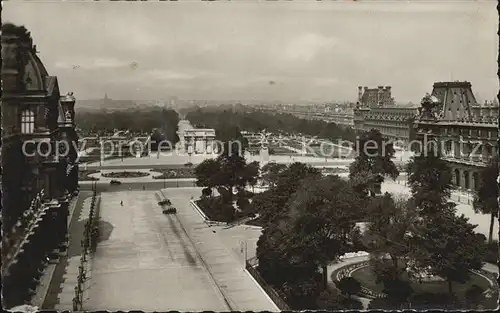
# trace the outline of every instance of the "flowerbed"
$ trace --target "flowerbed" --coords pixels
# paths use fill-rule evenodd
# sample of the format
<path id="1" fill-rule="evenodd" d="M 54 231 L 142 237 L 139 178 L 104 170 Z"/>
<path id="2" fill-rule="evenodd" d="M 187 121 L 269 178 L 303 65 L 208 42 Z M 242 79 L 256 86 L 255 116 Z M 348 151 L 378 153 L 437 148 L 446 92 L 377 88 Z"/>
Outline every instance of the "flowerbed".
<path id="1" fill-rule="evenodd" d="M 135 178 L 149 176 L 150 174 L 146 172 L 142 172 L 136 171 L 138 172 L 132 172 L 125 171 L 121 172 L 114 172 L 106 173 L 102 174 L 103 177 L 112 178 Z"/>
<path id="2" fill-rule="evenodd" d="M 99 171 L 95 170 L 86 170 L 82 171 L 79 171 L 78 174 L 78 180 L 81 181 L 96 181 L 100 179 L 93 177 L 87 175 L 89 175 L 99 173 Z"/>
<path id="3" fill-rule="evenodd" d="M 155 172 L 159 172 L 162 174 L 160 175 L 153 176 L 154 179 L 162 179 L 183 178 L 195 178 L 194 168 L 170 168 L 168 169 L 154 169 Z"/>

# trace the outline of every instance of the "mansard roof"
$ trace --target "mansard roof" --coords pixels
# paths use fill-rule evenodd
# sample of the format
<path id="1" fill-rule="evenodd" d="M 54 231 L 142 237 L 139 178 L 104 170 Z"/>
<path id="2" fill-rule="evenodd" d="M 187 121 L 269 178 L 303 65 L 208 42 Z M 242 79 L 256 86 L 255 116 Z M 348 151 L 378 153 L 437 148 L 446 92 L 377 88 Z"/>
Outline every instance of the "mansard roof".
<path id="1" fill-rule="evenodd" d="M 441 120 L 451 121 L 463 118 L 467 121 L 472 121 L 471 107 L 477 105 L 476 99 L 472 91 L 470 82 L 462 82 L 457 81 L 453 82 L 436 82 L 433 86 L 432 96 L 436 97 L 440 101 L 439 115 Z"/>

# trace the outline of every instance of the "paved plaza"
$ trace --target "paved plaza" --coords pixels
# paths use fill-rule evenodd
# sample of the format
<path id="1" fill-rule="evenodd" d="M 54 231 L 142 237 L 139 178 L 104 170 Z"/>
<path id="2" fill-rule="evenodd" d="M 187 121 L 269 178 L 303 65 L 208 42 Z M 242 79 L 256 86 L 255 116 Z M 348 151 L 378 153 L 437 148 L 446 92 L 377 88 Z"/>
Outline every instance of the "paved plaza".
<path id="1" fill-rule="evenodd" d="M 148 156 L 136 158 L 137 157 L 131 157 L 105 160 L 101 162 L 92 162 L 81 166 L 82 169 L 92 169 L 98 167 L 110 167 L 114 166 L 124 168 L 132 168 L 140 166 L 146 167 L 149 166 L 164 166 L 181 165 L 190 162 L 194 164 L 198 164 L 207 159 L 215 158 L 216 156 L 212 154 L 194 154 L 190 157 L 182 153 L 178 153 L 174 152 L 170 153 L 165 152 L 159 155 L 153 153 Z M 313 165 L 348 165 L 354 160 L 350 159 L 339 159 L 305 156 L 298 155 L 296 156 L 274 155 L 269 155 L 269 161 L 273 162 L 286 164 L 296 162 L 301 162 Z M 261 161 L 260 156 L 247 154 L 245 157 L 248 162 Z"/>
<path id="2" fill-rule="evenodd" d="M 469 218 L 470 224 L 479 225 L 475 228 L 475 232 L 480 233 L 488 237 L 490 222 L 490 214 L 485 214 L 475 213 L 472 206 L 472 201 L 473 197 L 463 192 L 456 191 L 451 194 L 451 201 L 457 203 L 456 210 L 458 215 L 464 214 L 465 217 Z M 405 181 L 405 177 L 401 176 L 395 181 L 387 177 L 385 181 L 382 185 L 382 192 L 388 192 L 396 196 L 409 197 L 410 193 L 410 188 L 404 185 Z M 498 240 L 499 226 L 498 222 L 495 218 L 495 222 L 493 232 L 493 238 Z"/>
<path id="3" fill-rule="evenodd" d="M 101 208 L 100 219 L 102 240 L 99 244 L 93 262 L 91 284 L 87 299 L 84 303 L 85 310 L 107 310 L 111 311 L 122 310 L 165 311 L 169 310 L 190 311 L 200 311 L 204 310 L 225 311 L 229 309 L 222 295 L 175 216 L 167 216 L 162 214 L 154 191 L 133 191 L 129 192 L 103 193 L 101 197 Z M 123 207 L 119 204 L 123 200 Z"/>
<path id="4" fill-rule="evenodd" d="M 102 193 L 100 218 L 102 239 L 93 260 L 91 286 L 83 308 L 87 310 L 132 310 L 155 311 L 177 310 L 182 311 L 201 311 L 205 310 L 222 311 L 238 310 L 269 311 L 278 311 L 273 303 L 244 269 L 242 261 L 238 260 L 218 236 L 218 231 L 207 226 L 198 214 L 189 204 L 191 196 L 199 197 L 201 188 L 176 188 L 164 190 L 165 195 L 170 198 L 173 204 L 178 210 L 177 215 L 162 215 L 155 191 L 138 191 Z M 123 208 L 119 203 L 123 200 Z"/>
<path id="5" fill-rule="evenodd" d="M 177 209 L 177 216 L 186 231 L 196 247 L 212 276 L 230 304 L 232 310 L 239 311 L 268 311 L 275 312 L 279 310 L 259 285 L 244 268 L 243 259 L 236 257 L 233 248 L 235 243 L 234 238 L 229 240 L 221 238 L 220 233 L 224 231 L 216 227 L 209 227 L 204 221 L 200 214 L 193 208 L 189 202 L 191 197 L 196 198 L 201 194 L 201 188 L 162 189 L 163 194 L 172 201 L 172 203 Z"/>

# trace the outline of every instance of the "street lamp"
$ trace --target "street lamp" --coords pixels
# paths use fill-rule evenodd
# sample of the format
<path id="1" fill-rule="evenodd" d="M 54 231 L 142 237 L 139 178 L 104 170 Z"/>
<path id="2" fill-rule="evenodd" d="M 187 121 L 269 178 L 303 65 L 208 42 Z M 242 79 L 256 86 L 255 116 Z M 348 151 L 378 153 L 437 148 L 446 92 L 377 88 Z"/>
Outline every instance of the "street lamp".
<path id="1" fill-rule="evenodd" d="M 240 243 L 240 253 L 244 254 L 243 255 L 243 268 L 246 269 L 247 255 L 247 241 L 245 240 L 241 240 Z"/>

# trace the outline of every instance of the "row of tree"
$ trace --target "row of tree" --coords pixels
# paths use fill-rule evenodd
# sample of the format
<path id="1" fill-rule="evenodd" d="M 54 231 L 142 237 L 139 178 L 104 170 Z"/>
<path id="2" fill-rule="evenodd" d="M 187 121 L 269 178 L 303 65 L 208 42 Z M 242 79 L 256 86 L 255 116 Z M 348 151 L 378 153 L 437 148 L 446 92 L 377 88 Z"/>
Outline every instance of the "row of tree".
<path id="1" fill-rule="evenodd" d="M 377 281 L 383 283 L 384 291 L 394 307 L 406 302 L 413 293 L 409 280 L 418 280 L 418 275 L 425 271 L 444 278 L 448 283 L 449 293 L 453 294 L 453 282 L 463 283 L 470 279 L 470 269 L 480 269 L 485 252 L 485 237 L 474 232 L 475 225 L 471 225 L 465 217 L 456 215 L 455 204 L 449 201 L 452 188 L 451 171 L 438 152 L 413 158 L 407 168 L 411 190 L 411 199 L 395 199 L 389 194 L 380 195 L 380 186 L 386 177 L 396 178 L 400 173 L 392 161 L 394 149 L 376 129 L 359 136 L 357 157 L 350 167 L 349 181 L 333 175 L 325 177 L 316 169 L 301 163 L 286 165 L 270 163 L 259 170 L 257 162 L 247 164 L 241 154 L 223 154 L 216 159 L 203 162 L 195 169 L 199 186 L 205 186 L 204 195 L 211 196 L 214 188 L 220 192 L 219 209 L 233 211 L 234 198 L 247 213 L 258 213 L 264 229 L 257 246 L 258 269 L 265 280 L 283 293 L 291 306 L 297 309 L 321 308 L 325 309 L 358 308 L 360 304 L 328 287 L 327 265 L 348 251 L 368 250 L 371 255 L 370 262 Z M 493 174 L 486 175 L 496 167 L 493 163 L 484 173 L 475 201 L 477 209 L 495 215 L 494 210 L 497 191 L 487 187 L 496 184 Z M 242 137 L 238 127 L 219 124 L 218 139 L 224 142 Z M 269 189 L 254 196 L 251 203 L 242 200 L 245 196 L 244 188 L 249 185 L 255 185 L 259 179 L 268 185 Z M 338 282 L 341 290 L 354 290 L 356 283 L 351 280 Z M 362 235 L 356 224 L 360 220 L 368 223 L 366 232 Z"/>
<path id="2" fill-rule="evenodd" d="M 161 108 L 148 108 L 139 110 L 137 109 L 118 111 L 109 111 L 101 110 L 89 111 L 77 110 L 76 115 L 76 119 L 78 126 L 83 132 L 90 133 L 109 133 L 115 130 L 128 130 L 137 133 L 151 133 L 155 128 L 159 134 L 161 134 L 160 138 L 169 140 L 173 144 L 178 141 L 177 128 L 179 121 L 178 113 L 174 110 Z"/>
<path id="3" fill-rule="evenodd" d="M 313 308 L 321 303 L 323 309 L 335 309 L 346 299 L 334 294 L 335 300 L 325 301 L 325 294 L 333 293 L 328 288 L 327 265 L 346 252 L 364 249 L 371 253 L 371 265 L 378 281 L 384 284 L 384 291 L 395 306 L 407 301 L 413 292 L 410 281 L 425 272 L 444 278 L 448 283 L 449 293 L 453 294 L 453 282 L 464 283 L 470 279 L 470 270 L 481 268 L 485 252 L 485 237 L 474 232 L 475 225 L 471 225 L 465 217 L 456 215 L 455 204 L 449 201 L 452 186 L 450 169 L 438 153 L 415 157 L 408 166 L 409 184 L 411 191 L 411 199 L 395 199 L 389 194 L 379 196 L 381 184 L 386 176 L 396 178 L 399 173 L 391 159 L 394 149 L 386 143 L 379 131 L 373 130 L 361 136 L 359 147 L 364 147 L 363 142 L 370 140 L 380 143 L 370 151 L 360 150 L 350 169 L 350 179 L 346 181 L 336 176 L 322 177 L 313 169 L 303 164 L 293 164 L 288 167 L 273 164 L 263 171 L 263 179 L 268 181 L 271 189 L 255 196 L 252 203 L 254 210 L 262 214 L 265 225 L 264 231 L 258 242 L 257 254 L 260 272 L 267 281 L 285 293 L 291 305 L 298 309 Z M 362 237 L 355 224 L 361 218 L 368 223 L 366 232 Z M 485 201 L 484 195 L 479 201 Z"/>
<path id="4" fill-rule="evenodd" d="M 259 171 L 259 162 L 246 163 L 244 156 L 245 151 L 248 147 L 248 143 L 241 133 L 239 128 L 225 123 L 220 123 L 215 130 L 217 140 L 222 143 L 221 151 L 216 159 L 206 159 L 195 168 L 195 175 L 197 179 L 197 185 L 205 188 L 202 191 L 204 197 L 210 199 L 209 205 L 217 208 L 221 220 L 230 221 L 235 217 L 235 210 L 244 211 L 248 210 L 248 194 L 244 189 L 249 185 L 254 186 L 257 182 Z M 216 189 L 220 196 L 213 199 L 213 193 Z M 236 142 L 242 143 L 241 147 Z"/>
<path id="5" fill-rule="evenodd" d="M 187 113 L 186 118 L 194 125 L 211 128 L 220 128 L 220 123 L 223 121 L 244 130 L 254 132 L 258 132 L 264 129 L 274 133 L 288 133 L 295 134 L 299 133 L 312 136 L 316 136 L 333 141 L 339 139 L 347 140 L 354 142 L 356 134 L 352 129 L 341 127 L 333 123 L 329 123 L 318 120 L 308 120 L 299 118 L 290 114 L 273 114 L 259 111 L 239 110 L 226 110 L 210 108 L 198 108 Z"/>

